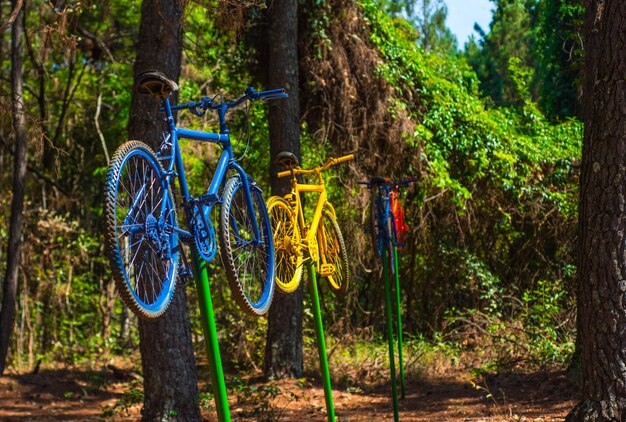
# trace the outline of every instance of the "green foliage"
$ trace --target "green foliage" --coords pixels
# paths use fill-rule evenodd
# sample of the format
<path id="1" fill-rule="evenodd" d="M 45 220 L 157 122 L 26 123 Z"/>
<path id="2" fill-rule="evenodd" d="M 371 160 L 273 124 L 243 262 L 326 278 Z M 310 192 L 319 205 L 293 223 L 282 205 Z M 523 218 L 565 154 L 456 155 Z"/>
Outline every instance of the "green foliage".
<path id="1" fill-rule="evenodd" d="M 106 320 L 122 309 L 114 301 L 108 264 L 104 258 L 101 243 L 67 216 L 61 216 L 38 208 L 26 214 L 26 235 L 24 244 L 23 277 L 36 283 L 22 287 L 19 314 L 23 322 L 15 341 L 16 350 L 23 350 L 23 342 L 31 342 L 38 338 L 45 340 L 29 354 L 15 354 L 16 364 L 26 363 L 31 365 L 38 359 L 52 362 L 73 364 L 83 362 L 96 364 L 97 359 L 108 352 L 121 349 L 122 344 L 112 341 L 120 334 L 119 327 L 107 326 Z M 94 274 L 101 274 L 97 279 Z"/>
<path id="2" fill-rule="evenodd" d="M 532 352 L 531 357 L 541 364 L 545 365 L 556 362 L 566 364 L 574 351 L 573 334 L 573 324 L 562 323 L 568 320 L 563 313 L 571 313 L 574 308 L 574 304 L 571 297 L 561 284 L 540 280 L 534 290 L 527 290 L 521 295 L 524 305 L 521 315 L 530 340 L 529 345 Z"/>
<path id="3" fill-rule="evenodd" d="M 480 367 L 475 369 L 477 375 L 491 372 L 508 371 L 516 368 L 533 369 L 567 365 L 574 351 L 574 343 L 575 327 L 572 316 L 575 308 L 574 300 L 561 282 L 551 282 L 540 280 L 534 288 L 526 290 L 517 296 L 501 295 L 497 296 L 501 309 L 508 309 L 507 314 L 472 309 L 452 312 L 447 320 L 452 328 L 450 338 L 459 340 L 470 349 L 479 349 L 484 356 Z"/>
<path id="4" fill-rule="evenodd" d="M 344 333 L 341 337 L 328 339 L 331 343 L 330 365 L 332 385 L 348 391 L 356 392 L 369 386 L 380 384 L 385 384 L 389 382 L 389 352 L 388 343 L 382 335 L 376 334 L 369 328 L 352 333 Z M 405 364 L 405 375 L 408 380 L 419 380 L 435 374 L 440 371 L 444 373 L 446 369 L 459 367 L 462 362 L 461 354 L 463 349 L 457 344 L 445 339 L 438 333 L 433 338 L 428 339 L 420 335 L 415 336 L 411 335 L 405 337 L 403 343 L 403 357 Z M 315 345 L 308 350 L 307 357 L 316 358 Z"/>
<path id="5" fill-rule="evenodd" d="M 247 383 L 239 377 L 233 377 L 228 386 L 231 396 L 235 395 L 238 406 L 243 406 L 247 409 L 238 413 L 243 417 L 252 417 L 259 421 L 263 422 L 278 421 L 282 413 L 281 409 L 277 408 L 274 404 L 275 399 L 280 396 L 282 392 L 280 388 L 273 383 L 269 383 L 260 386 Z M 290 393 L 292 400 L 297 399 L 294 393 Z"/>

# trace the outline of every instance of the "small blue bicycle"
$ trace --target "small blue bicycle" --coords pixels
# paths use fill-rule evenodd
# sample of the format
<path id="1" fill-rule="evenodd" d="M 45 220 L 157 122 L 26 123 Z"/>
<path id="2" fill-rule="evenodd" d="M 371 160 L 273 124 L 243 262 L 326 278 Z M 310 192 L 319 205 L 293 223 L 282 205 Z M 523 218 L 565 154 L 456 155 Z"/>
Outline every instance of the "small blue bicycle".
<path id="1" fill-rule="evenodd" d="M 104 208 L 106 245 L 117 287 L 125 304 L 138 316 L 147 319 L 155 318 L 163 314 L 172 300 L 177 277 L 190 276 L 189 266 L 180 243 L 191 244 L 205 261 L 212 261 L 217 251 L 216 233 L 209 214 L 213 206 L 221 205 L 219 224 L 221 256 L 230 287 L 238 304 L 250 315 L 263 315 L 268 311 L 274 292 L 274 248 L 269 218 L 261 189 L 238 163 L 234 156 L 226 120 L 226 113 L 243 102 L 288 97 L 284 89 L 257 92 L 252 88 L 247 89 L 244 96 L 235 101 L 218 101 L 204 96 L 201 101 L 171 106 L 168 97 L 179 88 L 177 84 L 158 72 L 145 72 L 137 78 L 138 93 L 154 95 L 161 101 L 167 127 L 163 134 L 162 144 L 156 153 L 145 143 L 138 141 L 127 141 L 116 152 L 107 171 Z M 189 194 L 178 138 L 219 143 L 224 148 L 207 192 L 196 199 Z M 173 114 L 175 110 L 189 110 L 197 116 L 203 116 L 209 109 L 218 111 L 220 133 L 210 133 L 177 127 Z M 179 228 L 173 194 L 174 178 L 178 179 L 188 231 Z M 228 170 L 234 170 L 234 175 L 227 179 Z"/>
<path id="2" fill-rule="evenodd" d="M 398 199 L 393 195 L 399 187 L 405 187 L 418 180 L 413 178 L 395 182 L 388 178 L 374 176 L 368 181 L 362 181 L 357 183 L 367 186 L 371 191 L 369 231 L 376 256 L 382 256 L 384 248 L 387 248 L 391 272 L 395 271 L 393 247 L 401 247 L 402 243 L 399 238 L 399 231 L 405 229 L 396 227 L 396 219 L 393 211 L 394 205 L 391 203 Z"/>

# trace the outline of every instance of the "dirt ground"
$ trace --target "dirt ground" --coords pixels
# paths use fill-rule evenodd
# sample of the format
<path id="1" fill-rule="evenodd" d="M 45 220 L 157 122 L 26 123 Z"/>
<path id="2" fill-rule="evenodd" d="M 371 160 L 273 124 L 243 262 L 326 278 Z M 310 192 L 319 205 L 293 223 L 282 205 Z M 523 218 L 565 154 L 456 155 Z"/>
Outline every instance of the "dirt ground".
<path id="1" fill-rule="evenodd" d="M 479 381 L 472 382 L 466 372 L 458 371 L 442 377 L 406 383 L 406 398 L 400 401 L 400 420 L 405 421 L 542 421 L 561 420 L 574 405 L 577 394 L 576 389 L 562 371 L 488 375 Z M 0 378 L 0 421 L 63 421 L 136 420 L 140 418 L 140 404 L 133 403 L 131 389 L 142 386 L 139 381 L 122 381 L 111 369 L 103 368 L 101 370 L 61 369 L 43 369 L 37 374 L 9 374 Z M 231 383 L 229 395 L 232 419 L 243 421 L 279 420 L 284 421 L 326 421 L 324 393 L 318 379 L 306 378 L 265 383 L 251 379 L 238 381 L 238 387 L 232 387 L 232 375 L 227 374 L 227 383 Z M 338 421 L 382 421 L 393 420 L 390 385 L 333 389 L 333 395 Z M 216 421 L 212 398 L 206 396 L 201 402 L 203 417 L 209 421 Z M 120 404 L 130 397 L 128 404 Z M 200 388 L 206 392 L 206 385 Z"/>

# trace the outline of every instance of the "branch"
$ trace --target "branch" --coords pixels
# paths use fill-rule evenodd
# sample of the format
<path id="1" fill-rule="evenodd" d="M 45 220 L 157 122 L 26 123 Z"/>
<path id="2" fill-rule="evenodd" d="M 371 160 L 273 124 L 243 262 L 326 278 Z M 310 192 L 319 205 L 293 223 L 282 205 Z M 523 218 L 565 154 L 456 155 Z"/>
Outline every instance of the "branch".
<path id="1" fill-rule="evenodd" d="M 65 88 L 64 97 L 62 104 L 61 112 L 55 132 L 54 138 L 52 140 L 52 146 L 56 145 L 61 134 L 65 120 L 66 115 L 75 93 L 81 82 L 85 70 L 89 63 L 90 62 L 85 62 L 77 78 L 76 84 L 72 87 L 74 68 L 75 62 L 70 58 L 69 74 L 67 84 Z"/>
<path id="2" fill-rule="evenodd" d="M 108 166 L 110 162 L 110 158 L 108 152 L 107 147 L 104 136 L 100 128 L 99 119 L 101 109 L 102 99 L 102 95 L 103 94 L 99 93 L 97 100 L 96 112 L 94 118 L 95 126 L 103 148 L 106 160 Z"/>
<path id="3" fill-rule="evenodd" d="M 8 21 L 3 24 L 0 28 L 0 32 L 3 32 L 8 28 L 13 25 L 14 22 L 16 18 L 22 7 L 23 1 L 24 0 L 17 0 L 17 2 L 14 9 L 11 14 Z"/>
<path id="4" fill-rule="evenodd" d="M 82 27 L 78 25 L 77 31 L 82 35 L 90 39 L 96 43 L 100 49 L 102 49 L 105 53 L 110 59 L 113 63 L 117 63 L 112 54 L 106 43 L 95 34 L 88 31 Z"/>

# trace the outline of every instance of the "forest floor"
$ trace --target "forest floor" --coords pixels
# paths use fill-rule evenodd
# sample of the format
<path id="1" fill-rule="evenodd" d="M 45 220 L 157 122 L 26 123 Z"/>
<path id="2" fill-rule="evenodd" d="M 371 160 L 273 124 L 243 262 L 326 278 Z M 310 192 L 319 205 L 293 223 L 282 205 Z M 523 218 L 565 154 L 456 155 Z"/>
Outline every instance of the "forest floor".
<path id="1" fill-rule="evenodd" d="M 475 376 L 464 369 L 450 368 L 442 374 L 407 381 L 405 399 L 399 402 L 401 421 L 542 421 L 561 420 L 576 403 L 577 389 L 563 371 L 516 372 Z M 58 421 L 139 420 L 142 396 L 140 379 L 132 380 L 132 372 L 103 368 L 99 370 L 41 368 L 38 374 L 22 373 L 10 373 L 0 378 L 0 421 Z M 326 421 L 324 394 L 320 379 L 311 374 L 302 379 L 264 382 L 259 378 L 241 378 L 227 373 L 232 420 L 247 421 Z M 364 380 L 363 384 L 342 388 L 334 388 L 333 395 L 338 421 L 393 421 L 390 386 L 384 383 L 369 383 Z M 209 421 L 216 421 L 212 396 L 206 393 L 201 395 L 202 416 Z M 205 368 L 201 368 L 200 378 L 206 380 L 208 376 Z M 206 384 L 201 384 L 200 391 L 208 391 Z"/>

